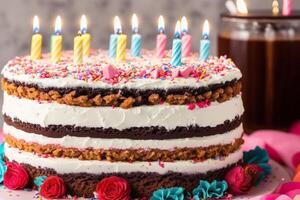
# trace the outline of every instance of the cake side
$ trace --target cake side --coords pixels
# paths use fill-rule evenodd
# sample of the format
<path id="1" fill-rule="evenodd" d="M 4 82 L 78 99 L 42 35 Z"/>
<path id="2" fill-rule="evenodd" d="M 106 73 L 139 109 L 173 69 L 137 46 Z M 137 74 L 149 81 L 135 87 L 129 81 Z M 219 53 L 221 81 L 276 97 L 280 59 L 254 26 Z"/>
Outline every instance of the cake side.
<path id="1" fill-rule="evenodd" d="M 7 160 L 19 163 L 27 169 L 30 177 L 30 187 L 35 177 L 43 175 L 57 175 L 63 179 L 67 187 L 67 194 L 79 196 L 92 197 L 98 182 L 105 177 L 116 175 L 127 180 L 133 191 L 133 197 L 148 197 L 158 188 L 182 185 L 189 191 L 195 187 L 200 179 L 222 180 L 229 169 L 241 161 L 242 157 L 241 149 L 243 129 L 241 119 L 244 111 L 241 96 L 241 74 L 231 60 L 224 57 L 211 59 L 206 62 L 198 61 L 197 54 L 185 59 L 182 68 L 175 68 L 167 64 L 170 58 L 160 60 L 155 58 L 150 51 L 145 50 L 142 58 L 129 58 L 127 63 L 115 63 L 106 57 L 106 51 L 98 50 L 85 60 L 85 64 L 76 66 L 70 60 L 70 52 L 63 53 L 62 62 L 58 64 L 51 64 L 47 54 L 39 61 L 32 61 L 27 57 L 18 57 L 9 62 L 2 72 L 3 76 L 2 85 L 5 92 L 4 96 L 3 113 L 5 122 L 4 127 L 6 145 L 5 150 Z"/>
<path id="2" fill-rule="evenodd" d="M 49 63 L 49 58 L 46 54 L 43 59 L 38 61 L 31 61 L 30 57 L 17 57 L 9 62 L 4 68 L 2 72 L 4 78 L 2 81 L 3 89 L 10 94 L 20 97 L 36 100 L 54 101 L 64 104 L 82 106 L 119 106 L 125 108 L 142 105 L 156 105 L 162 102 L 166 102 L 170 104 L 181 105 L 205 100 L 223 102 L 240 93 L 241 89 L 241 74 L 232 61 L 224 57 L 211 59 L 207 63 L 199 61 L 196 54 L 186 59 L 184 65 L 179 68 L 175 68 L 168 64 L 170 58 L 166 58 L 161 60 L 151 56 L 152 51 L 146 51 L 142 58 L 136 58 L 128 56 L 128 62 L 124 63 L 116 63 L 108 58 L 105 51 L 98 50 L 92 56 L 88 57 L 86 63 L 79 66 L 74 65 L 69 52 L 63 53 L 63 61 L 58 64 L 53 64 Z"/>

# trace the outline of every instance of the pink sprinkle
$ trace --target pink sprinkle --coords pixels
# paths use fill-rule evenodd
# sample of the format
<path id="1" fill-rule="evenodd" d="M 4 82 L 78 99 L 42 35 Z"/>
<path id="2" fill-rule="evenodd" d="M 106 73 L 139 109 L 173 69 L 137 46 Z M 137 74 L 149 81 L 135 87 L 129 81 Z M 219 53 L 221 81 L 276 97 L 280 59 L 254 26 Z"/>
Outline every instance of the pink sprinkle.
<path id="1" fill-rule="evenodd" d="M 186 67 L 181 70 L 180 71 L 180 76 L 184 77 L 185 78 L 186 78 L 192 73 L 193 69 L 191 66 L 188 66 Z"/>
<path id="2" fill-rule="evenodd" d="M 163 162 L 162 161 L 158 161 L 160 162 L 158 163 L 160 167 L 164 168 L 165 166 Z"/>
<path id="3" fill-rule="evenodd" d="M 174 78 L 179 77 L 180 73 L 180 70 L 177 68 L 176 68 L 172 70 L 172 77 Z"/>
<path id="4" fill-rule="evenodd" d="M 51 157 L 47 154 L 42 154 L 41 156 L 42 158 L 46 158 Z"/>
<path id="5" fill-rule="evenodd" d="M 210 101 L 208 100 L 204 100 L 206 101 L 198 102 L 196 103 L 199 108 L 204 108 L 210 106 Z"/>
<path id="6" fill-rule="evenodd" d="M 108 65 L 104 67 L 103 71 L 103 75 L 105 79 L 111 79 L 117 77 L 118 77 L 119 73 L 117 69 L 115 69 L 112 65 Z"/>
<path id="7" fill-rule="evenodd" d="M 188 104 L 188 109 L 190 110 L 194 110 L 196 106 L 194 105 L 196 104 L 190 103 L 192 104 Z"/>
<path id="8" fill-rule="evenodd" d="M 155 79 L 158 79 L 160 76 L 161 69 L 154 69 L 151 73 L 151 77 Z"/>
<path id="9" fill-rule="evenodd" d="M 141 72 L 140 70 L 140 76 L 142 77 L 146 74 L 146 70 L 142 70 Z"/>

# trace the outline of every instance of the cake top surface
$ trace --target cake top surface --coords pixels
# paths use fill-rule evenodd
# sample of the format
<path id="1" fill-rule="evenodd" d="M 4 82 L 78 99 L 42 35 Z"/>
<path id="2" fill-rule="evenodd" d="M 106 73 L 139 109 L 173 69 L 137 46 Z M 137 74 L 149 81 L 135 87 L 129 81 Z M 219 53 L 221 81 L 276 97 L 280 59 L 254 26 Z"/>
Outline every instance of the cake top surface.
<path id="1" fill-rule="evenodd" d="M 8 62 L 2 71 L 3 77 L 10 81 L 15 81 L 28 84 L 33 84 L 45 88 L 49 87 L 60 88 L 88 87 L 95 88 L 130 88 L 145 89 L 156 88 L 161 89 L 187 87 L 201 87 L 213 84 L 217 84 L 240 79 L 242 75 L 240 71 L 231 60 L 225 57 L 212 57 L 206 62 L 200 61 L 198 54 L 193 54 L 192 56 L 182 59 L 182 66 L 176 67 L 170 65 L 170 51 L 166 58 L 160 59 L 155 57 L 155 52 L 148 50 L 142 50 L 142 57 L 132 57 L 127 51 L 127 61 L 118 63 L 113 59 L 109 59 L 107 51 L 103 50 L 92 50 L 90 56 L 85 58 L 83 64 L 77 65 L 73 63 L 73 51 L 63 51 L 60 63 L 56 64 L 51 63 L 50 58 L 50 54 L 43 54 L 42 59 L 36 61 L 32 61 L 30 56 L 16 57 Z"/>

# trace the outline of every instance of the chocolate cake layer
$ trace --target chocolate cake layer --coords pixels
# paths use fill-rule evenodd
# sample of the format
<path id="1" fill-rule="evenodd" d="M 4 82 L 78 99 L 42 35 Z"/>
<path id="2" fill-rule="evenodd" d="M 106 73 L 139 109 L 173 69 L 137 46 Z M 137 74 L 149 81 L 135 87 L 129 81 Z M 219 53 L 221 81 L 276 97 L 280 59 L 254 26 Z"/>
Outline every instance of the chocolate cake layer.
<path id="1" fill-rule="evenodd" d="M 85 149 L 71 148 L 65 148 L 55 144 L 41 145 L 37 143 L 28 143 L 23 140 L 19 140 L 9 135 L 5 135 L 5 142 L 9 144 L 9 146 L 25 151 L 52 157 L 75 158 L 82 160 L 104 160 L 114 162 L 120 161 L 124 162 L 147 161 L 157 161 L 172 162 L 178 160 L 194 160 L 201 161 L 213 158 L 220 157 L 225 157 L 239 149 L 243 142 L 243 138 L 236 139 L 232 144 L 218 145 L 214 145 L 206 147 L 194 148 L 177 148 L 173 150 L 151 149 L 123 149 L 125 150 L 117 149 L 95 149 L 89 148 Z"/>
<path id="2" fill-rule="evenodd" d="M 188 174 L 176 173 L 170 172 L 162 175 L 157 173 L 144 173 L 140 172 L 130 173 L 121 173 L 99 174 L 74 173 L 66 174 L 57 174 L 53 169 L 37 168 L 26 164 L 22 164 L 27 170 L 30 176 L 29 187 L 33 189 L 34 185 L 33 182 L 35 177 L 42 176 L 59 175 L 63 180 L 66 185 L 67 189 L 67 193 L 73 196 L 90 198 L 94 197 L 94 194 L 97 183 L 102 179 L 106 177 L 114 176 L 118 176 L 123 178 L 127 180 L 131 187 L 132 191 L 132 198 L 140 198 L 144 197 L 149 198 L 155 190 L 162 188 L 172 187 L 179 186 L 184 187 L 186 192 L 192 192 L 193 189 L 198 186 L 200 180 L 205 180 L 209 181 L 218 180 L 223 180 L 226 173 L 229 169 L 238 164 L 239 163 L 232 165 L 225 168 L 203 174 Z"/>
<path id="3" fill-rule="evenodd" d="M 14 81 L 10 81 L 6 79 L 2 79 L 2 88 L 10 95 L 34 100 L 53 101 L 63 104 L 88 107 L 93 106 L 118 106 L 124 108 L 129 108 L 133 106 L 148 105 L 156 105 L 165 102 L 172 105 L 182 105 L 199 102 L 208 101 L 212 102 L 213 101 L 224 102 L 237 95 L 240 94 L 242 86 L 240 80 L 234 80 L 220 84 L 208 85 L 210 86 L 195 88 L 189 88 L 185 87 L 181 88 L 159 89 L 148 89 L 144 90 L 123 88 L 118 89 L 110 88 L 112 89 L 96 88 L 98 89 L 90 88 L 42 88 L 36 85 L 23 83 Z"/>
<path id="4" fill-rule="evenodd" d="M 172 130 L 168 130 L 164 127 L 155 126 L 147 127 L 134 127 L 121 130 L 110 128 L 100 128 L 78 127 L 73 126 L 69 125 L 64 126 L 62 125 L 51 125 L 47 127 L 43 127 L 39 125 L 22 122 L 17 119 L 12 119 L 4 114 L 4 119 L 5 123 L 23 131 L 30 133 L 40 134 L 49 137 L 56 138 L 60 138 L 68 135 L 71 136 L 81 137 L 102 138 L 123 138 L 139 140 L 146 140 L 153 139 L 157 140 L 172 139 L 184 138 L 199 137 L 221 134 L 232 130 L 236 128 L 240 125 L 242 121 L 242 117 L 236 116 L 234 120 L 231 121 L 227 120 L 223 123 L 218 125 L 214 127 L 200 127 L 198 126 L 178 127 Z"/>

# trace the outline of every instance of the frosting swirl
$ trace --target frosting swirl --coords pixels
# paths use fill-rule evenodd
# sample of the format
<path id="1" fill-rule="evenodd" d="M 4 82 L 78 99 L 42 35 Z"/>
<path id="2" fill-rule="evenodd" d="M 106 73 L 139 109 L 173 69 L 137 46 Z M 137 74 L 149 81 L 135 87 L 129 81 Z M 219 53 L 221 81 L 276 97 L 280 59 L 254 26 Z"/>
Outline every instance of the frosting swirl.
<path id="1" fill-rule="evenodd" d="M 64 183 L 64 182 L 60 177 L 56 176 L 49 176 L 49 177 L 45 179 L 40 187 L 40 194 L 42 197 L 49 198 L 61 198 L 65 194 L 66 190 Z"/>
<path id="2" fill-rule="evenodd" d="M 27 172 L 25 168 L 19 164 L 11 162 L 6 162 L 7 170 L 5 174 L 4 175 L 4 185 L 8 188 L 14 190 L 21 189 L 25 188 L 29 180 L 29 177 Z"/>
<path id="3" fill-rule="evenodd" d="M 98 198 L 102 200 L 130 200 L 130 197 L 131 189 L 128 183 L 125 179 L 119 177 L 113 176 L 111 177 L 105 178 L 100 181 L 97 185 L 96 187 L 96 191 L 98 195 Z"/>

